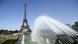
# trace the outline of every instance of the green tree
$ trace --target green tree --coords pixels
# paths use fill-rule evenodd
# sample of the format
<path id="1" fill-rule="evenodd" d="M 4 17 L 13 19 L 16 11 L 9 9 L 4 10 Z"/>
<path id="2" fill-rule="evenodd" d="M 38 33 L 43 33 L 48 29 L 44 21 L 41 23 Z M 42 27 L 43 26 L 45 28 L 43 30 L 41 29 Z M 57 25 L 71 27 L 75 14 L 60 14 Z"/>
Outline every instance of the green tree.
<path id="1" fill-rule="evenodd" d="M 78 30 L 78 22 L 77 20 L 74 24 L 73 26 L 72 24 L 72 28 L 76 30 L 77 32 Z"/>

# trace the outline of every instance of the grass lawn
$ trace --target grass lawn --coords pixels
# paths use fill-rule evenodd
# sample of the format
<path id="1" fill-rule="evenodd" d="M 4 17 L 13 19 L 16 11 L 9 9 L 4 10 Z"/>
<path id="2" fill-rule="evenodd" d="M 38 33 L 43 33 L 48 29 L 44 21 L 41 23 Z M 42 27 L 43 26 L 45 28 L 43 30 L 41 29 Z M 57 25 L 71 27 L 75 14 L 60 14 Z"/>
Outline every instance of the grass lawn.
<path id="1" fill-rule="evenodd" d="M 0 44 L 1 44 L 7 40 L 16 40 L 18 38 L 16 36 L 9 34 L 11 35 L 5 35 L 1 34 L 0 37 Z"/>

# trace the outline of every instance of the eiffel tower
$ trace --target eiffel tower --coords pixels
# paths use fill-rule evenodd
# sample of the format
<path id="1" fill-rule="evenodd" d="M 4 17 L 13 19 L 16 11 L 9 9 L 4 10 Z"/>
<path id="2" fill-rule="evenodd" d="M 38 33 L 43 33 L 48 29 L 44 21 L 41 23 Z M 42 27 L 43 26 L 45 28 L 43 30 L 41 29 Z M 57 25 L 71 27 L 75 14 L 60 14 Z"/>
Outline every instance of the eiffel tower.
<path id="1" fill-rule="evenodd" d="M 25 0 L 24 7 L 24 16 L 23 23 L 21 27 L 21 30 L 19 31 L 24 32 L 31 32 L 31 31 L 28 24 L 26 13 L 26 0 Z"/>

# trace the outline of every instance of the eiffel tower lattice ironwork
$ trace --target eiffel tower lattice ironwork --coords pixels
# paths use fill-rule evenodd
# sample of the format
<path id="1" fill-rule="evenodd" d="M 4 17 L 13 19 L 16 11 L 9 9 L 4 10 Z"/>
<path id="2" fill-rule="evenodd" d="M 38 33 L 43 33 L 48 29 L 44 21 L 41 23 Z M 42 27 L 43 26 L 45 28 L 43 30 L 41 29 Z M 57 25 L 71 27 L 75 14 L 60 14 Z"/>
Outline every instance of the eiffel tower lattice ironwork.
<path id="1" fill-rule="evenodd" d="M 26 13 L 26 1 L 24 5 L 25 6 L 24 9 L 24 16 L 23 23 L 21 27 L 21 32 L 31 32 L 31 31 L 28 24 Z"/>

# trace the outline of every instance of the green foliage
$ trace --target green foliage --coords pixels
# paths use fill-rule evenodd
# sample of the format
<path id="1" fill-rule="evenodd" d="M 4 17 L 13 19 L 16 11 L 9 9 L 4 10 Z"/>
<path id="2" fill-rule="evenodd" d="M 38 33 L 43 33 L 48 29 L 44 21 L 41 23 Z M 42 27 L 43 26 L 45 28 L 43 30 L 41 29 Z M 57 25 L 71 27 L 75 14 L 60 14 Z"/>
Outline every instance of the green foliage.
<path id="1" fill-rule="evenodd" d="M 77 32 L 78 30 L 78 22 L 77 20 L 74 24 L 73 26 L 72 24 L 72 28 L 76 30 Z"/>
<path id="2" fill-rule="evenodd" d="M 0 34 L 11 34 L 19 32 L 18 30 L 12 31 L 13 30 L 10 31 L 2 29 L 0 30 Z"/>
<path id="3" fill-rule="evenodd" d="M 75 21 L 75 25 L 78 29 L 78 20 L 76 23 Z"/>

